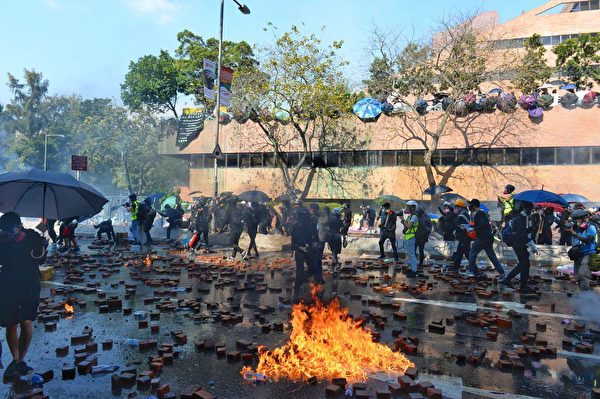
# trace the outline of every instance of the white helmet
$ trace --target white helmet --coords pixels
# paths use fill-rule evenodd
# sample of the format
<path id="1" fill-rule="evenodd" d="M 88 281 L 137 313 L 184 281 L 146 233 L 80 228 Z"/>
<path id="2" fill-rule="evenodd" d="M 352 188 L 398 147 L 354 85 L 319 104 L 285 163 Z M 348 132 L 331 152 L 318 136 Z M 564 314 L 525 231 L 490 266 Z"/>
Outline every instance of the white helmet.
<path id="1" fill-rule="evenodd" d="M 412 206 L 416 207 L 418 206 L 417 202 L 413 200 L 409 200 L 407 203 L 408 206 Z"/>

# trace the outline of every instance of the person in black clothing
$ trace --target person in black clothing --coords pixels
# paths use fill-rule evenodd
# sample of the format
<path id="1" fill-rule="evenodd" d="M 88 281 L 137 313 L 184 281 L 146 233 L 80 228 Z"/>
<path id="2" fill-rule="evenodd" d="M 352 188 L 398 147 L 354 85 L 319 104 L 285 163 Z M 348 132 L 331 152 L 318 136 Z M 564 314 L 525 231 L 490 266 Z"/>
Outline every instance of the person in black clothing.
<path id="1" fill-rule="evenodd" d="M 40 235 L 33 230 L 23 228 L 19 215 L 13 212 L 8 212 L 0 217 L 0 326 L 6 327 L 6 340 L 13 359 L 4 372 L 4 381 L 8 380 L 19 374 L 26 374 L 33 369 L 26 364 L 25 360 L 32 336 L 32 321 L 37 319 L 37 314 L 41 291 L 39 266 L 45 262 L 46 256 L 46 242 Z"/>
<path id="2" fill-rule="evenodd" d="M 561 214 L 560 218 L 556 218 L 556 223 L 560 233 L 559 245 L 564 246 L 572 246 L 572 235 L 569 233 L 568 228 L 572 227 L 572 223 L 571 219 L 572 213 L 572 208 L 565 208 Z"/>
<path id="3" fill-rule="evenodd" d="M 211 215 L 209 203 L 209 199 L 207 198 L 198 204 L 195 210 L 194 215 L 194 225 L 195 231 L 199 236 L 198 240 L 194 249 L 200 249 L 203 241 L 206 250 L 209 251 L 209 232 L 211 219 Z"/>
<path id="4" fill-rule="evenodd" d="M 415 255 L 418 257 L 419 261 L 418 267 L 422 268 L 423 266 L 425 255 L 425 246 L 428 241 L 429 234 L 421 234 L 420 229 L 423 223 L 419 222 L 419 227 L 415 236 Z M 422 218 L 429 217 L 426 213 L 424 209 L 419 208 L 416 213 L 417 217 L 421 222 Z"/>
<path id="5" fill-rule="evenodd" d="M 376 211 L 368 205 L 367 205 L 366 209 L 367 223 L 368 225 L 367 234 L 375 232 Z"/>
<path id="6" fill-rule="evenodd" d="M 151 198 L 144 198 L 144 205 L 147 211 L 145 221 L 143 221 L 143 229 L 146 236 L 146 243 L 149 244 L 153 242 L 151 235 L 151 230 L 153 226 L 157 213 L 153 206 Z"/>
<path id="7" fill-rule="evenodd" d="M 327 206 L 324 209 L 325 214 L 327 217 L 327 226 L 329 234 L 328 233 L 327 243 L 332 253 L 332 263 L 335 267 L 339 262 L 338 258 L 341 252 L 342 248 L 342 239 L 341 232 L 343 224 L 339 212 L 331 212 Z"/>
<path id="8" fill-rule="evenodd" d="M 386 240 L 390 240 L 395 261 L 397 262 L 399 258 L 396 245 L 396 226 L 397 216 L 395 212 L 390 209 L 390 203 L 384 203 L 380 212 L 379 218 L 380 236 L 379 242 L 380 254 L 379 259 L 385 259 L 384 246 Z"/>
<path id="9" fill-rule="evenodd" d="M 291 229 L 291 247 L 294 252 L 294 257 L 296 265 L 296 272 L 294 292 L 294 299 L 296 302 L 299 298 L 302 286 L 308 279 L 307 273 L 305 266 L 310 270 L 312 269 L 311 248 L 317 236 L 316 227 L 311 221 L 311 218 L 307 209 L 302 207 L 297 210 L 294 224 Z"/>
<path id="10" fill-rule="evenodd" d="M 244 220 L 246 228 L 248 234 L 250 239 L 250 243 L 248 249 L 245 254 L 244 258 L 249 255 L 253 248 L 257 259 L 259 255 L 256 242 L 255 240 L 258 232 L 260 213 L 259 204 L 256 202 L 252 202 L 245 210 Z"/>
<path id="11" fill-rule="evenodd" d="M 348 233 L 350 226 L 351 228 L 353 218 L 353 214 L 348 203 L 344 203 L 342 210 L 342 226 L 341 230 L 342 240 L 342 244 L 343 248 L 346 248 L 348 243 L 347 238 Z"/>
<path id="12" fill-rule="evenodd" d="M 67 218 L 62 220 L 59 229 L 59 241 L 63 241 L 63 245 L 60 249 L 61 252 L 67 251 L 70 247 L 74 251 L 79 251 L 79 247 L 75 235 L 75 231 L 78 225 L 77 218 Z"/>
<path id="13" fill-rule="evenodd" d="M 228 260 L 233 261 L 238 253 L 240 253 L 243 259 L 245 257 L 245 253 L 239 245 L 239 241 L 244 227 L 244 211 L 241 206 L 236 204 L 237 201 L 234 201 L 232 205 L 233 205 L 229 213 L 229 244 L 232 248 L 232 252 Z"/>
<path id="14" fill-rule="evenodd" d="M 57 220 L 53 219 L 47 219 L 47 231 L 50 238 L 55 245 L 58 241 L 58 237 L 55 230 L 55 224 Z"/>
<path id="15" fill-rule="evenodd" d="M 98 240 L 102 240 L 102 234 L 106 234 L 107 235 L 107 239 L 110 240 L 116 241 L 116 237 L 112 224 L 112 219 L 108 219 L 104 221 L 97 225 L 94 225 L 94 228 L 98 230 L 96 235 Z"/>
<path id="16" fill-rule="evenodd" d="M 537 244 L 542 245 L 552 245 L 552 225 L 555 221 L 555 217 L 553 213 L 553 209 L 549 207 L 545 207 L 540 215 L 540 224 L 538 232 L 539 232 Z"/>
<path id="17" fill-rule="evenodd" d="M 175 208 L 172 208 L 168 203 L 165 207 L 165 212 L 159 212 L 160 215 L 167 218 L 168 225 L 166 234 L 169 241 L 170 239 L 172 229 L 178 228 L 181 224 L 183 216 L 183 210 L 180 204 Z"/>
<path id="18" fill-rule="evenodd" d="M 501 279 L 505 277 L 505 273 L 494 251 L 493 245 L 494 241 L 493 237 L 493 233 L 487 213 L 480 209 L 480 202 L 478 199 L 474 199 L 469 202 L 472 218 L 474 232 L 475 230 L 476 237 L 471 246 L 469 257 L 469 270 L 472 276 L 479 278 L 485 278 L 484 273 L 479 273 L 476 262 L 477 261 L 477 257 L 483 249 L 499 274 Z"/>
<path id="19" fill-rule="evenodd" d="M 455 207 L 458 211 L 456 226 L 454 234 L 457 241 L 456 251 L 453 256 L 453 270 L 457 272 L 460 267 L 463 257 L 469 260 L 469 256 L 471 245 L 471 239 L 467 234 L 466 229 L 461 227 L 469 226 L 470 218 L 467 208 L 467 202 L 459 198 L 455 203 Z"/>
<path id="20" fill-rule="evenodd" d="M 437 207 L 441 213 L 441 217 L 439 218 L 439 222 L 441 229 L 444 241 L 455 241 L 454 233 L 457 225 L 457 214 L 454 207 L 448 202 L 444 202 L 444 207 Z"/>
<path id="21" fill-rule="evenodd" d="M 529 276 L 530 266 L 529 252 L 537 254 L 537 248 L 532 238 L 534 233 L 532 227 L 530 218 L 533 204 L 529 202 L 515 201 L 513 217 L 508 223 L 510 223 L 512 232 L 511 236 L 512 246 L 518 260 L 518 265 L 511 270 L 505 278 L 499 281 L 500 284 L 513 288 L 511 280 L 518 275 L 520 275 L 520 287 L 519 291 L 526 293 L 535 292 L 527 286 Z"/>
<path id="22" fill-rule="evenodd" d="M 321 218 L 320 210 L 318 204 L 312 203 L 309 208 L 309 212 L 313 228 L 311 227 L 317 235 L 311 242 L 310 249 L 310 262 L 311 272 L 317 284 L 324 284 L 323 275 L 323 271 L 322 264 L 324 248 L 325 248 L 327 234 L 321 234 L 322 229 L 326 229 L 328 226 L 322 226 L 320 218 Z M 323 236 L 323 240 L 319 239 Z"/>

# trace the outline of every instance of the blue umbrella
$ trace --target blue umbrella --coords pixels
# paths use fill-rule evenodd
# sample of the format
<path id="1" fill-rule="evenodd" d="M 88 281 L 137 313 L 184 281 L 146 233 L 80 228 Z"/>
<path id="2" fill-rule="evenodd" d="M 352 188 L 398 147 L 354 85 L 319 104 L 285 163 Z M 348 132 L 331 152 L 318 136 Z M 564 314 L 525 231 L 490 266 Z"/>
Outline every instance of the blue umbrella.
<path id="1" fill-rule="evenodd" d="M 377 118 L 382 112 L 382 103 L 376 99 L 372 98 L 364 98 L 359 101 L 355 104 L 353 108 L 353 112 L 362 120 L 373 120 Z"/>
<path id="2" fill-rule="evenodd" d="M 567 201 L 559 195 L 548 191 L 542 190 L 529 190 L 519 193 L 514 196 L 514 200 L 529 202 L 534 203 L 552 203 L 560 205 L 567 207 L 568 205 Z"/>
<path id="3" fill-rule="evenodd" d="M 503 92 L 503 90 L 499 88 L 494 88 L 489 91 L 489 93 L 492 93 L 499 94 Z"/>
<path id="4" fill-rule="evenodd" d="M 489 209 L 485 204 L 480 204 L 480 209 L 485 212 L 488 213 L 489 213 L 490 210 Z"/>
<path id="5" fill-rule="evenodd" d="M 572 90 L 576 89 L 576 85 L 572 84 L 565 84 L 560 87 L 561 90 Z"/>
<path id="6" fill-rule="evenodd" d="M 25 217 L 44 217 L 57 220 L 88 215 L 94 215 L 100 212 L 108 201 L 103 195 L 87 184 L 77 181 L 71 174 L 44 171 L 36 169 L 24 172 L 8 172 L 0 175 L 0 212 L 14 211 Z"/>
<path id="7" fill-rule="evenodd" d="M 581 203 L 585 203 L 590 202 L 589 199 L 584 196 L 577 194 L 560 194 L 560 195 L 563 199 L 569 203 L 576 203 L 580 202 Z"/>

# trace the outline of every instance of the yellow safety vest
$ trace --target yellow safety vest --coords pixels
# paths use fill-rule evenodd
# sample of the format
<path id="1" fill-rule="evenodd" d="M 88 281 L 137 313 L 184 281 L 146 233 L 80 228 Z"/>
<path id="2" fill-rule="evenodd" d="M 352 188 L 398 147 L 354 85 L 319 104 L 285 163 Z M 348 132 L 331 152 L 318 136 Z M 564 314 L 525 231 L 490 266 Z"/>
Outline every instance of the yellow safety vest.
<path id="1" fill-rule="evenodd" d="M 415 238 L 419 223 L 418 220 L 415 215 L 410 215 L 412 216 L 410 217 L 415 216 L 416 220 L 416 221 L 411 228 L 407 229 L 406 233 L 404 235 L 404 239 L 407 240 L 414 238 Z"/>
<path id="2" fill-rule="evenodd" d="M 503 215 L 507 215 L 514 210 L 514 203 L 513 194 L 509 194 L 508 193 L 509 197 L 506 197 L 498 196 L 499 200 L 500 200 L 504 207 L 503 211 Z"/>
<path id="3" fill-rule="evenodd" d="M 131 203 L 131 221 L 134 221 L 138 219 L 138 214 L 140 202 L 136 200 Z"/>

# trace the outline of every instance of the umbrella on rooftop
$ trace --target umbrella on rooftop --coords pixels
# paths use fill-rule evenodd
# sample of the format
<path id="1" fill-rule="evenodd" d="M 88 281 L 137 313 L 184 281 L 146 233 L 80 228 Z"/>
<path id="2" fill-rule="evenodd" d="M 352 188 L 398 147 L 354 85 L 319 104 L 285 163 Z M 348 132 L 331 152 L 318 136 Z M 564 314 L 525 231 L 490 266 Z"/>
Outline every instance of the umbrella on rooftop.
<path id="1" fill-rule="evenodd" d="M 555 87 L 556 86 L 552 84 L 547 82 L 548 83 L 544 83 L 541 87 L 540 85 L 539 89 L 551 89 Z"/>
<path id="2" fill-rule="evenodd" d="M 503 92 L 503 90 L 499 88 L 493 88 L 495 89 L 491 89 L 488 93 L 497 94 L 499 94 Z"/>
<path id="3" fill-rule="evenodd" d="M 363 121 L 375 120 L 382 112 L 382 103 L 374 98 L 363 98 L 356 103 L 353 108 L 353 112 Z"/>
<path id="4" fill-rule="evenodd" d="M 575 90 L 577 88 L 576 85 L 572 84 L 565 84 L 559 87 L 561 88 L 559 89 L 564 90 Z"/>
<path id="5" fill-rule="evenodd" d="M 13 211 L 24 217 L 45 217 L 58 220 L 67 218 L 94 215 L 100 212 L 108 201 L 104 196 L 88 184 L 77 181 L 71 174 L 43 171 L 36 168 L 25 172 L 11 172 L 0 175 L 0 212 L 5 212 Z"/>

